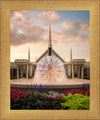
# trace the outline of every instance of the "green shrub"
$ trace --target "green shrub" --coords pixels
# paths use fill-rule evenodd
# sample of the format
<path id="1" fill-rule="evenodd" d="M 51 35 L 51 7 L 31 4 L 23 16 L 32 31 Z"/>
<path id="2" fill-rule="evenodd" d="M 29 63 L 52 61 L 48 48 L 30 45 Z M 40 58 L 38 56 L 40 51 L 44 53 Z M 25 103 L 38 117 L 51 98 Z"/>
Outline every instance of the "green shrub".
<path id="1" fill-rule="evenodd" d="M 80 110 L 83 109 L 81 110 L 85 109 L 89 109 L 90 103 L 90 98 L 87 96 L 86 96 L 79 94 L 75 94 L 73 95 L 69 93 L 67 96 L 64 96 L 64 94 L 61 94 L 61 98 L 62 102 L 61 105 L 63 109 L 76 110 Z"/>
<path id="2" fill-rule="evenodd" d="M 67 77 L 71 79 L 72 77 L 73 76 L 69 76 Z"/>
<path id="3" fill-rule="evenodd" d="M 18 98 L 12 99 L 11 100 L 11 109 L 37 109 L 37 110 L 44 109 L 44 110 L 47 109 L 55 109 L 64 110 L 62 109 L 71 110 L 89 110 L 90 106 L 90 97 L 86 95 L 84 97 L 84 95 L 80 93 L 81 94 L 73 94 L 73 96 L 70 92 L 66 97 L 64 94 L 59 94 L 59 97 L 56 98 L 52 97 L 53 96 L 56 96 L 57 92 L 50 91 L 48 93 L 47 93 L 43 92 L 45 93 L 40 92 L 37 90 L 30 90 L 30 89 L 24 92 L 29 93 L 26 97 L 26 95 Z M 51 96 L 51 97 L 48 95 L 53 95 Z M 16 93 L 15 96 L 17 95 Z M 50 92 L 50 94 L 49 93 Z"/>
<path id="4" fill-rule="evenodd" d="M 11 102 L 11 109 L 16 110 L 17 109 L 18 110 L 23 109 L 27 110 L 25 109 L 33 109 L 38 110 L 45 109 L 43 110 L 47 109 L 51 109 L 49 110 L 55 109 L 55 110 L 59 109 L 60 111 L 61 107 L 60 100 L 56 99 L 52 99 L 47 97 L 43 98 L 44 97 L 36 97 L 33 95 L 29 96 L 26 96 L 22 98 L 16 99 L 12 101 Z"/>
<path id="5" fill-rule="evenodd" d="M 32 78 L 34 76 L 30 76 L 27 78 Z"/>
<path id="6" fill-rule="evenodd" d="M 17 76 L 11 76 L 10 79 L 17 79 Z"/>
<path id="7" fill-rule="evenodd" d="M 11 79 L 17 79 L 17 76 L 11 76 L 10 80 Z M 21 78 L 21 76 L 18 77 Z"/>
<path id="8" fill-rule="evenodd" d="M 39 95 L 41 95 L 43 97 L 48 97 L 48 94 L 46 93 L 39 93 Z"/>
<path id="9" fill-rule="evenodd" d="M 39 93 L 36 89 L 35 91 L 31 90 L 27 90 L 26 93 L 29 93 L 31 96 L 33 94 L 35 97 L 40 95 L 39 94 Z"/>
<path id="10" fill-rule="evenodd" d="M 60 99 L 53 99 L 45 96 L 47 95 L 43 93 L 41 97 L 40 96 L 36 96 L 37 95 L 37 91 L 35 91 L 35 96 L 34 95 L 34 94 L 27 96 L 22 97 L 15 99 L 11 99 L 11 109 L 35 109 L 39 110 L 40 109 L 57 109 L 61 110 L 65 109 L 72 110 L 89 110 L 90 102 L 90 100 L 88 96 L 80 95 L 81 94 L 77 94 L 71 95 L 73 94 L 69 94 L 66 96 L 63 95 L 65 94 L 61 94 Z"/>
<path id="11" fill-rule="evenodd" d="M 33 94 L 36 98 L 37 97 L 41 95 L 43 97 L 48 97 L 48 94 L 46 93 L 42 93 L 37 91 L 39 90 L 35 90 L 33 93 L 32 90 L 29 90 L 25 92 L 28 93 L 31 95 Z"/>
<path id="12" fill-rule="evenodd" d="M 83 79 L 90 79 L 90 77 L 88 76 L 84 76 Z"/>
<path id="13" fill-rule="evenodd" d="M 38 96 L 39 94 L 40 93 L 36 90 L 33 94 L 35 95 L 33 96 Z"/>
<path id="14" fill-rule="evenodd" d="M 77 74 L 75 74 L 75 77 L 77 77 Z"/>
<path id="15" fill-rule="evenodd" d="M 24 72 L 23 77 L 26 77 L 26 74 Z"/>

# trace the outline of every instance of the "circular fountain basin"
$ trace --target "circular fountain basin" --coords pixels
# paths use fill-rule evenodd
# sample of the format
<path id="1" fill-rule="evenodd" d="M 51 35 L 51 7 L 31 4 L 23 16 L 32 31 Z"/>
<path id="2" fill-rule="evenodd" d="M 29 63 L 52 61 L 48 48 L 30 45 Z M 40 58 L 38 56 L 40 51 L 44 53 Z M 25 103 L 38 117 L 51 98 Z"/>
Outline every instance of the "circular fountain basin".
<path id="1" fill-rule="evenodd" d="M 79 78 L 69 79 L 67 77 L 67 80 L 63 82 L 58 83 L 46 84 L 48 87 L 48 89 L 53 90 L 63 90 L 77 88 L 83 88 L 85 84 L 86 85 L 90 85 L 90 80 L 78 79 Z M 10 80 L 10 84 L 11 88 L 19 88 L 23 89 L 26 88 L 30 88 L 35 85 L 37 84 L 33 84 L 34 79 L 33 81 L 33 79 L 29 79 L 21 78 L 23 79 Z M 45 88 L 45 84 L 42 84 L 42 88 Z"/>

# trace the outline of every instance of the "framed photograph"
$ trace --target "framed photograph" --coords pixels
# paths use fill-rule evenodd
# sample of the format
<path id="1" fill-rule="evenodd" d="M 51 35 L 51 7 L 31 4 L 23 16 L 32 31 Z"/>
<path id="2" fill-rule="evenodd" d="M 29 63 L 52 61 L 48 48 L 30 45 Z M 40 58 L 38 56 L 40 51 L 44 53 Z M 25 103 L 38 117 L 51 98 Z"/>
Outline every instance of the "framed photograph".
<path id="1" fill-rule="evenodd" d="M 25 1 L 27 0 L 18 1 L 10 0 L 6 1 L 1 0 L 1 13 L 0 11 L 1 19 L 1 45 L 0 43 L 1 53 L 0 73 L 1 78 L 0 82 L 1 88 L 0 92 L 1 96 L 0 108 L 1 118 L 2 120 L 11 119 L 61 119 L 73 119 L 71 120 L 78 119 L 91 119 L 99 120 L 100 118 L 99 111 L 100 113 L 100 101 L 99 94 L 100 88 L 99 63 L 100 59 L 99 52 L 99 23 L 99 0 L 93 1 L 84 1 L 80 0 L 68 1 L 37 1 Z"/>

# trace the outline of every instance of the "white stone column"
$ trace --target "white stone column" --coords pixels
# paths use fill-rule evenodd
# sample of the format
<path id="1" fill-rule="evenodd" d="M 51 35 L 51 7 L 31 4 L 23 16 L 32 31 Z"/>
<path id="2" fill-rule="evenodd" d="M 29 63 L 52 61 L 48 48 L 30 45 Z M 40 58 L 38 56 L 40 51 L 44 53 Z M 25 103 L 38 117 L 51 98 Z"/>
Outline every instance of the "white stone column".
<path id="1" fill-rule="evenodd" d="M 68 70 L 68 76 L 71 76 L 71 67 L 73 66 L 69 65 L 67 66 Z"/>
<path id="2" fill-rule="evenodd" d="M 19 79 L 19 66 L 17 64 L 17 79 Z"/>
<path id="3" fill-rule="evenodd" d="M 28 78 L 28 63 L 27 65 L 26 76 L 27 80 Z"/>
<path id="4" fill-rule="evenodd" d="M 22 65 L 20 66 L 21 74 L 21 79 L 22 77 Z"/>
<path id="5" fill-rule="evenodd" d="M 28 65 L 28 71 L 30 77 L 30 65 Z"/>
<path id="6" fill-rule="evenodd" d="M 81 77 L 83 80 L 83 66 L 82 64 L 81 73 Z"/>
<path id="7" fill-rule="evenodd" d="M 71 77 L 72 69 L 72 65 L 70 63 L 70 75 Z"/>
<path id="8" fill-rule="evenodd" d="M 72 63 L 72 78 L 74 78 L 74 65 Z"/>
<path id="9" fill-rule="evenodd" d="M 78 78 L 80 78 L 80 65 L 78 65 Z"/>

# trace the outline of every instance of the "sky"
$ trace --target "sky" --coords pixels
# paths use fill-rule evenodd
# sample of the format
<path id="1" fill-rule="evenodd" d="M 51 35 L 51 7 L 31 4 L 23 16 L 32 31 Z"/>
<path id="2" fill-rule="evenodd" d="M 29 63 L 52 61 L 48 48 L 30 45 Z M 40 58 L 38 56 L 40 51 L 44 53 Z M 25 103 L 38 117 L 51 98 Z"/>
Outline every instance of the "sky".
<path id="1" fill-rule="evenodd" d="M 11 10 L 10 13 L 10 61 L 13 62 L 14 62 L 15 59 L 28 59 L 28 50 L 30 47 L 30 60 L 31 62 L 35 62 L 38 57 L 40 57 L 43 52 L 47 50 L 48 46 L 49 34 L 49 24 L 51 24 L 51 32 L 52 46 L 55 51 L 67 62 L 70 61 L 70 50 L 72 47 L 72 59 L 86 59 L 86 61 L 90 61 L 90 28 L 89 30 L 90 22 L 90 12 L 87 10 L 82 10 L 78 11 L 74 10 L 55 10 L 29 10 Z"/>

